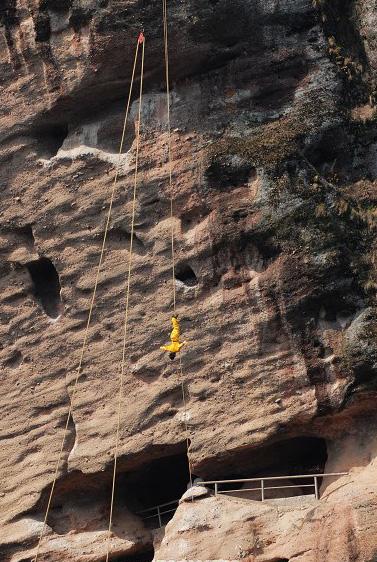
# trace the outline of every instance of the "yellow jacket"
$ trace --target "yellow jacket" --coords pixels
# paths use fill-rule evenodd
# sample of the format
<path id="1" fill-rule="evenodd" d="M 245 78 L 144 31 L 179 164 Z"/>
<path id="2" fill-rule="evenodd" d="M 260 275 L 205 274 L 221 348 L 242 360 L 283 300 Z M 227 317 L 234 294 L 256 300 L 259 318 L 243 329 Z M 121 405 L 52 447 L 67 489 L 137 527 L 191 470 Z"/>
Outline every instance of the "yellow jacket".
<path id="1" fill-rule="evenodd" d="M 173 316 L 171 319 L 172 326 L 172 330 L 170 336 L 171 343 L 169 345 L 161 346 L 161 350 L 167 351 L 173 353 L 178 353 L 181 349 L 187 342 L 180 342 L 180 327 L 179 322 L 177 318 Z"/>
<path id="2" fill-rule="evenodd" d="M 159 348 L 162 350 L 174 353 L 178 353 L 181 349 L 186 343 L 187 342 L 178 343 L 180 342 L 172 342 L 172 343 L 168 345 L 162 346 Z"/>
<path id="3" fill-rule="evenodd" d="M 179 342 L 180 338 L 180 327 L 179 322 L 177 318 L 173 316 L 171 319 L 172 327 L 172 331 L 170 337 L 171 341 L 174 342 Z"/>

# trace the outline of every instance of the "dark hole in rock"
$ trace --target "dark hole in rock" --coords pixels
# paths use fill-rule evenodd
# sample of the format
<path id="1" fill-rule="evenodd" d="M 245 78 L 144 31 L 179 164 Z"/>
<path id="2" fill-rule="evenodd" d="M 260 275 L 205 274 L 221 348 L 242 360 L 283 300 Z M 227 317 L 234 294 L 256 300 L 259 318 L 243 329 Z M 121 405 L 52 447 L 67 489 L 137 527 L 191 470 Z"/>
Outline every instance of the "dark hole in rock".
<path id="1" fill-rule="evenodd" d="M 362 295 L 356 287 L 347 287 L 334 291 L 324 292 L 315 296 L 303 300 L 300 305 L 301 317 L 306 319 L 310 318 L 316 328 L 322 329 L 330 329 L 339 331 L 347 329 L 355 317 L 357 313 L 363 306 L 363 300 Z M 313 345 L 318 347 L 320 344 L 313 339 Z"/>
<path id="2" fill-rule="evenodd" d="M 242 186 L 248 183 L 252 178 L 256 176 L 256 169 L 251 164 L 237 156 L 225 156 L 220 159 L 214 160 L 206 170 L 206 176 L 209 186 L 214 189 L 221 190 L 225 190 Z"/>
<path id="3" fill-rule="evenodd" d="M 300 81 L 304 78 L 308 71 L 308 67 L 306 61 L 299 57 L 295 57 L 287 61 L 276 64 L 271 67 L 270 76 L 259 80 L 259 91 L 253 98 L 253 102 L 256 106 L 266 110 L 277 109 L 290 102 L 293 98 L 294 94 Z"/>
<path id="4" fill-rule="evenodd" d="M 254 474 L 258 472 L 258 476 L 269 475 L 273 476 L 280 475 L 290 475 L 306 473 L 323 472 L 327 458 L 327 448 L 325 439 L 317 437 L 306 436 L 304 437 L 297 437 L 280 441 L 266 446 L 249 453 L 250 459 L 244 458 L 244 466 L 249 468 Z M 238 470 L 242 470 L 242 463 L 237 462 L 238 455 L 234 454 L 235 460 L 239 466 Z"/>
<path id="5" fill-rule="evenodd" d="M 205 474 L 206 479 L 227 479 L 250 478 L 272 477 L 319 474 L 324 472 L 327 459 L 327 448 L 326 441 L 320 437 L 307 437 L 297 437 L 280 441 L 258 449 L 228 452 L 229 457 L 225 456 L 209 463 L 203 470 L 197 470 L 201 475 Z M 313 488 L 300 487 L 284 490 L 270 491 L 264 496 L 267 498 L 313 494 Z M 297 480 L 276 480 L 272 486 L 280 486 L 296 484 L 304 485 L 309 484 L 308 480 L 301 479 Z M 224 485 L 222 489 L 234 489 L 234 484 Z M 260 490 L 254 493 L 253 499 L 260 499 Z M 251 483 L 246 483 L 244 487 L 251 487 Z M 322 480 L 319 479 L 319 486 Z"/>
<path id="6" fill-rule="evenodd" d="M 120 497 L 123 493 L 129 507 L 136 512 L 155 506 L 177 500 L 181 497 L 186 490 L 190 480 L 188 465 L 187 455 L 183 453 L 176 455 L 157 459 L 139 468 L 137 472 L 122 475 L 119 482 L 119 495 Z M 163 524 L 166 524 L 172 517 L 177 505 L 166 506 L 166 511 L 172 509 L 172 511 L 163 515 Z M 153 526 L 157 526 L 158 521 L 152 518 L 149 522 Z"/>
<path id="7" fill-rule="evenodd" d="M 181 224 L 182 232 L 186 232 L 202 222 L 210 213 L 210 208 L 204 205 L 202 206 L 193 208 L 181 215 Z"/>
<path id="8" fill-rule="evenodd" d="M 276 259 L 277 259 L 281 252 L 281 248 L 270 239 L 255 236 L 254 234 L 246 233 L 242 232 L 240 235 L 239 244 L 239 251 L 240 255 L 245 256 L 249 265 L 254 268 L 255 262 L 259 260 L 261 263 L 262 268 L 264 268 L 272 263 Z"/>
<path id="9" fill-rule="evenodd" d="M 281 249 L 273 243 L 268 241 L 263 241 L 265 242 L 259 242 L 257 245 L 259 251 L 264 261 L 265 262 L 269 262 L 274 260 L 278 257 L 281 252 Z"/>
<path id="10" fill-rule="evenodd" d="M 195 41 L 200 41 L 205 33 L 215 45 L 229 48 L 241 42 L 247 37 L 253 36 L 254 45 L 260 46 L 260 39 L 259 26 L 255 24 L 257 10 L 256 5 L 253 5 L 253 9 L 245 7 L 245 3 L 241 0 L 214 0 L 201 6 L 201 17 L 191 25 L 191 32 Z M 209 8 L 205 5 L 209 3 Z"/>
<path id="11" fill-rule="evenodd" d="M 318 307 L 315 312 L 318 319 L 318 326 L 323 329 L 344 330 L 350 325 L 357 311 L 356 305 L 348 301 L 340 294 L 331 294 L 326 296 L 318 302 Z"/>
<path id="12" fill-rule="evenodd" d="M 352 163 L 349 157 L 350 146 L 350 142 L 344 129 L 338 127 L 336 128 L 331 128 L 324 132 L 320 138 L 312 142 L 310 146 L 306 148 L 304 152 L 305 156 L 314 167 L 323 175 L 331 179 L 333 174 L 340 176 L 348 176 L 352 170 Z"/>
<path id="13" fill-rule="evenodd" d="M 63 306 L 60 295 L 61 288 L 58 273 L 52 262 L 47 258 L 40 258 L 39 260 L 33 261 L 26 264 L 26 266 L 33 282 L 33 290 L 35 296 L 41 304 L 44 311 L 49 317 L 54 319 L 58 318 L 62 311 Z"/>
<path id="14" fill-rule="evenodd" d="M 53 11 L 60 12 L 64 12 L 68 11 L 71 7 L 72 6 L 73 0 L 44 0 L 40 5 L 41 10 L 42 9 L 49 9 Z"/>
<path id="15" fill-rule="evenodd" d="M 198 280 L 196 275 L 192 268 L 188 265 L 181 265 L 176 267 L 175 274 L 176 280 L 180 281 L 185 285 L 189 287 L 194 287 L 198 285 Z"/>
<path id="16" fill-rule="evenodd" d="M 8 238 L 11 243 L 15 243 L 19 246 L 24 246 L 28 247 L 28 249 L 32 251 L 35 245 L 35 241 L 32 226 L 29 224 L 22 226 L 12 227 L 8 229 L 6 228 L 2 229 L 2 232 L 7 235 Z"/>
<path id="17" fill-rule="evenodd" d="M 35 23 L 35 38 L 37 43 L 41 43 L 49 41 L 51 34 L 51 28 L 50 17 L 47 10 L 45 8 L 41 8 L 37 16 Z"/>
<path id="18" fill-rule="evenodd" d="M 41 157 L 46 158 L 50 158 L 56 155 L 59 150 L 62 146 L 68 134 L 68 125 L 63 123 L 58 124 L 47 125 L 36 128 L 33 136 L 38 140 L 38 152 Z"/>
<path id="19" fill-rule="evenodd" d="M 74 6 L 70 18 L 70 23 L 76 33 L 80 31 L 80 29 L 89 24 L 92 18 L 92 11 L 88 8 L 84 8 L 80 6 Z"/>
<path id="20" fill-rule="evenodd" d="M 143 553 L 137 553 L 130 555 L 122 555 L 114 557 L 111 557 L 111 562 L 152 562 L 154 558 L 154 550 L 149 550 Z"/>
<path id="21" fill-rule="evenodd" d="M 178 448 L 174 447 L 175 454 L 152 460 L 124 473 L 120 461 L 116 484 L 114 511 L 114 529 L 120 528 L 124 523 L 124 516 L 127 511 L 144 519 L 144 515 L 137 512 L 165 503 L 178 500 L 186 490 L 190 479 L 187 457 L 185 447 L 182 443 Z M 56 533 L 61 534 L 67 533 L 74 528 L 76 532 L 101 529 L 108 521 L 108 507 L 112 484 L 112 464 L 103 472 L 93 474 L 84 474 L 79 471 L 74 471 L 60 479 L 57 483 L 48 523 Z M 43 513 L 48 499 L 49 488 L 47 488 L 32 511 L 34 513 Z M 168 513 L 162 515 L 162 523 L 166 524 L 173 516 L 178 503 L 174 503 L 165 510 L 173 510 Z M 155 528 L 159 527 L 158 517 L 145 520 L 146 525 Z M 79 512 L 80 516 L 77 520 L 75 515 Z"/>

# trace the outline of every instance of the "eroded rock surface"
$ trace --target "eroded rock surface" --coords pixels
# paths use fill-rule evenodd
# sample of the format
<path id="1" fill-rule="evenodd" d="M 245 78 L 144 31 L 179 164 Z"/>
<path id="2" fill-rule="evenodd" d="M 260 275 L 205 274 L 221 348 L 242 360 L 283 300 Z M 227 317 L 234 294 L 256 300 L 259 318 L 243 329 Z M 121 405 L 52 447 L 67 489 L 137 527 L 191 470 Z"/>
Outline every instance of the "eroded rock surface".
<path id="1" fill-rule="evenodd" d="M 0 8 L 0 58 L 2 93 L 0 116 L 1 199 L 0 204 L 1 300 L 0 551 L 5 562 L 27 562 L 34 554 L 71 402 L 72 415 L 47 530 L 41 549 L 41 560 L 97 562 L 104 560 L 114 450 L 136 148 L 137 78 L 122 157 L 117 154 L 138 31 L 143 27 L 146 35 L 145 81 L 142 102 L 140 162 L 125 385 L 122 406 L 119 473 L 111 548 L 113 560 L 153 559 L 174 559 L 225 558 L 260 562 L 373 561 L 377 558 L 375 503 L 376 308 L 375 231 L 377 166 L 375 2 L 364 0 L 213 0 L 169 1 L 172 141 L 177 303 L 187 347 L 182 356 L 187 408 L 183 406 L 181 380 L 177 366 L 158 350 L 168 337 L 172 310 L 169 169 L 167 162 L 167 115 L 164 85 L 162 7 L 159 1 L 5 0 Z M 334 471 L 351 473 L 324 489 L 321 500 L 310 505 L 258 503 L 251 499 L 205 497 L 181 504 L 165 532 L 156 539 L 137 511 L 181 497 L 189 480 L 185 439 L 189 437 L 193 476 L 212 479 Z M 116 167 L 119 178 L 94 311 L 76 393 L 72 396 Z"/>

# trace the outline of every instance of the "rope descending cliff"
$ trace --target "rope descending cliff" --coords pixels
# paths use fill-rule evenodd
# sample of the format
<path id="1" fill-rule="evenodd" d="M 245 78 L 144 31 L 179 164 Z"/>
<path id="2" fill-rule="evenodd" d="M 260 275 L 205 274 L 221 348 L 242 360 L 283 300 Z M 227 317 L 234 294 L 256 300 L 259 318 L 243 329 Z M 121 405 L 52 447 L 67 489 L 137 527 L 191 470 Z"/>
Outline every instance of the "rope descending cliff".
<path id="1" fill-rule="evenodd" d="M 101 248 L 89 310 L 79 361 L 73 385 L 70 403 L 54 473 L 53 480 L 49 494 L 42 527 L 39 537 L 35 555 L 34 562 L 38 562 L 42 543 L 47 527 L 47 522 L 51 506 L 63 456 L 64 448 L 72 415 L 73 407 L 77 389 L 77 385 L 82 369 L 84 357 L 88 347 L 88 335 L 93 313 L 94 305 L 97 293 L 99 278 L 103 263 L 106 244 L 119 174 L 121 162 L 121 157 L 124 145 L 132 95 L 136 67 L 140 44 L 142 44 L 144 57 L 144 38 L 141 34 L 138 39 L 136 49 L 128 97 L 119 150 L 119 159 L 114 178 Z M 133 211 L 133 227 L 134 225 L 134 212 L 136 192 L 137 168 L 137 163 L 136 161 L 135 170 L 134 204 Z M 129 272 L 130 273 L 132 249 L 132 244 L 133 232 L 132 230 L 131 238 Z M 126 311 L 128 311 L 129 285 L 127 285 L 127 294 Z M 139 115 L 138 136 L 140 128 L 140 117 Z M 123 373 L 123 365 L 124 361 L 122 361 L 122 375 Z M 122 389 L 122 383 L 119 388 Z"/>
<path id="2" fill-rule="evenodd" d="M 145 39 L 143 33 L 140 33 L 138 40 L 135 59 L 137 59 L 138 50 L 140 43 L 142 47 L 139 100 L 138 119 L 136 129 L 136 150 L 133 193 L 132 202 L 132 212 L 128 268 L 126 286 L 126 300 L 124 318 L 122 353 L 121 368 L 118 397 L 117 421 L 112 482 L 109 523 L 106 545 L 106 562 L 108 562 L 110 553 L 110 541 L 112 529 L 115 492 L 116 477 L 120 437 L 121 414 L 122 408 L 124 380 L 126 361 L 126 348 L 128 332 L 129 306 L 133 251 L 133 245 L 135 229 L 135 217 L 137 189 L 138 171 L 140 140 L 140 134 L 143 85 L 145 46 Z"/>
<path id="3" fill-rule="evenodd" d="M 171 130 L 170 107 L 170 88 L 169 65 L 169 46 L 168 23 L 167 0 L 162 0 L 163 8 L 164 47 L 165 65 L 166 92 L 167 104 L 167 118 L 168 140 L 168 153 L 169 175 L 170 209 L 171 233 L 172 279 L 173 303 L 174 317 L 176 317 L 176 291 L 175 268 L 175 257 L 174 204 L 174 197 L 175 191 L 173 187 L 172 177 L 173 173 L 172 156 Z M 185 429 L 186 447 L 190 479 L 190 486 L 192 487 L 193 483 L 191 462 L 190 457 L 190 444 L 191 442 L 188 424 L 188 416 L 186 396 L 186 392 L 184 382 L 183 368 L 181 355 L 179 355 L 179 376 L 182 394 L 182 401 L 184 413 L 183 418 Z"/>

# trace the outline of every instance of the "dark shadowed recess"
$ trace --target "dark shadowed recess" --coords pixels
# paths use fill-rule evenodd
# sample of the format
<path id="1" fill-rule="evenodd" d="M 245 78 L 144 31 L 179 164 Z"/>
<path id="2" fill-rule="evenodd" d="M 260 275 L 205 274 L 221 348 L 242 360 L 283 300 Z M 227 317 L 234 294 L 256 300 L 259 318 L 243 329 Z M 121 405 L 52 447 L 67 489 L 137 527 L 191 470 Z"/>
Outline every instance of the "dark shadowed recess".
<path id="1" fill-rule="evenodd" d="M 255 449 L 250 448 L 227 452 L 217 458 L 206 462 L 198 469 L 198 473 L 208 479 L 222 479 L 264 477 L 271 476 L 285 476 L 320 473 L 324 471 L 327 458 L 327 447 L 325 439 L 318 437 L 302 436 L 283 440 Z"/>
<path id="2" fill-rule="evenodd" d="M 330 2 L 324 2 L 322 7 L 326 17 L 322 20 L 324 29 L 326 34 L 334 36 L 338 44 L 345 46 L 347 50 L 360 60 L 366 65 L 368 60 L 365 51 L 363 40 L 356 26 L 355 9 L 355 0 L 333 0 Z"/>
<path id="3" fill-rule="evenodd" d="M 122 475 L 119 481 L 119 486 L 118 493 L 120 499 L 123 495 L 128 505 L 131 509 L 136 511 L 164 503 L 179 499 L 186 490 L 190 480 L 187 457 L 185 453 L 155 460 L 143 466 L 137 471 L 127 474 Z"/>
<path id="4" fill-rule="evenodd" d="M 2 0 L 0 7 L 0 23 L 7 28 L 11 27 L 17 24 L 18 20 L 17 13 L 17 0 Z"/>
<path id="5" fill-rule="evenodd" d="M 87 75 L 71 95 L 60 99 L 57 105 L 52 111 L 56 117 L 65 113 L 70 121 L 90 108 L 94 110 L 126 98 L 134 54 L 137 30 L 144 27 L 148 45 L 148 55 L 145 61 L 145 91 L 149 91 L 153 88 L 160 88 L 163 77 L 162 20 L 162 10 L 160 2 L 140 1 L 123 8 L 121 4 L 109 10 L 103 7 L 103 2 L 96 12 L 96 16 L 90 23 L 92 29 L 99 37 L 111 34 L 117 37 L 117 50 L 110 43 L 111 53 L 106 51 L 99 53 L 93 62 L 97 72 Z M 255 3 L 251 4 L 247 0 L 225 1 L 210 3 L 201 1 L 191 0 L 187 7 L 188 14 L 194 17 L 182 16 L 178 1 L 172 1 L 170 5 L 171 19 L 170 48 L 172 83 L 224 66 L 231 60 L 235 60 L 244 55 L 245 49 L 254 52 L 270 47 L 264 44 L 262 27 Z M 49 23 L 46 19 L 47 11 L 40 10 L 38 29 L 38 41 L 47 40 L 49 33 Z M 74 3 L 70 22 L 76 29 L 90 21 L 90 14 L 76 11 Z M 187 28 L 187 33 L 181 33 L 181 28 Z M 124 30 L 136 30 L 134 35 Z M 133 95 L 137 98 L 137 87 Z M 195 17 L 200 12 L 200 18 Z"/>
<path id="6" fill-rule="evenodd" d="M 327 459 L 327 448 L 325 440 L 318 437 L 303 436 L 272 443 L 264 447 L 224 452 L 221 458 L 207 459 L 201 468 L 197 469 L 196 474 L 210 480 L 219 479 L 272 477 L 308 474 L 319 474 L 324 472 Z M 178 500 L 187 489 L 190 479 L 185 444 L 181 444 L 170 450 L 171 455 L 158 458 L 142 464 L 127 472 L 122 472 L 122 461 L 119 465 L 120 471 L 117 476 L 114 512 L 114 526 L 118 526 L 126 509 L 136 513 L 155 506 Z M 76 471 L 58 480 L 48 522 L 55 532 L 62 534 L 68 533 L 74 527 L 70 515 L 73 509 L 79 509 L 82 515 L 79 528 L 75 527 L 77 531 L 84 530 L 93 525 L 93 512 L 103 514 L 94 526 L 100 530 L 106 522 L 112 479 L 112 464 L 105 471 L 94 474 L 86 474 Z M 43 513 L 49 489 L 47 487 L 41 499 L 32 511 Z M 164 525 L 173 515 L 176 505 L 168 506 L 174 510 L 164 517 Z M 299 493 L 310 494 L 314 490 L 304 487 Z M 223 485 L 223 490 L 229 489 L 229 485 Z M 300 485 L 306 483 L 297 481 Z"/>
<path id="7" fill-rule="evenodd" d="M 39 156 L 48 159 L 56 155 L 59 150 L 62 146 L 68 134 L 68 123 L 55 123 L 38 126 L 31 132 L 31 136 L 37 140 L 37 151 Z"/>
<path id="8" fill-rule="evenodd" d="M 125 472 L 124 459 L 120 459 L 118 466 L 119 470 L 117 475 L 114 511 L 114 523 L 115 527 L 119 525 L 126 510 L 136 513 L 153 506 L 179 499 L 186 490 L 190 479 L 185 442 L 173 447 L 164 447 L 157 451 L 150 452 L 150 456 L 160 454 L 168 455 L 132 466 L 132 470 Z M 79 471 L 73 471 L 57 481 L 48 521 L 49 525 L 59 534 L 64 534 L 73 529 L 70 514 L 74 508 L 81 511 L 80 526 L 73 527 L 78 531 L 86 530 L 89 525 L 93 530 L 101 530 L 108 520 L 108 510 L 112 484 L 113 466 L 110 462 L 106 470 L 92 474 L 86 474 Z M 46 487 L 37 503 L 29 512 L 35 514 L 44 514 L 50 488 Z M 102 513 L 100 520 L 93 523 L 93 513 Z M 173 515 L 173 511 L 166 519 L 167 522 Z M 126 461 L 131 462 L 130 457 Z"/>
<path id="9" fill-rule="evenodd" d="M 73 2 L 73 0 L 41 0 L 40 4 L 39 6 L 41 10 L 48 9 L 52 11 L 61 12 L 65 12 L 69 10 L 72 6 Z"/>
<path id="10" fill-rule="evenodd" d="M 92 63 L 95 72 L 88 72 L 69 95 L 60 98 L 51 110 L 37 119 L 46 126 L 63 118 L 68 122 L 81 121 L 105 107 L 126 102 L 138 29 L 144 27 L 148 45 L 148 55 L 145 60 L 145 72 L 144 91 L 163 90 L 162 8 L 160 3 L 140 0 L 124 8 L 121 3 L 106 8 L 107 2 L 99 2 L 93 19 L 93 9 L 78 7 L 78 3 L 68 0 L 43 0 L 35 20 L 37 41 L 47 47 L 51 31 L 49 11 L 66 11 L 72 3 L 70 21 L 76 32 L 83 26 L 90 24 L 92 32 L 100 38 L 110 34 L 117 39 L 116 49 L 110 41 L 103 51 L 94 52 Z M 178 0 L 172 0 L 170 7 L 171 14 L 170 45 L 170 63 L 172 84 L 214 71 L 227 65 L 232 60 L 238 65 L 242 60 L 245 68 L 235 73 L 248 83 L 247 69 L 253 68 L 252 73 L 265 72 L 266 63 L 269 67 L 268 54 L 276 48 L 270 40 L 267 45 L 262 28 L 268 23 L 258 13 L 258 6 L 245 0 L 222 0 L 208 3 L 201 0 L 190 0 L 187 7 L 188 14 L 182 15 Z M 293 96 L 297 83 L 307 71 L 305 61 L 293 56 L 293 60 L 283 61 L 273 69 L 273 81 L 267 76 L 265 84 L 259 77 L 256 81 L 262 85 L 257 102 L 262 105 L 278 106 Z M 299 28 L 313 22 L 313 10 L 309 9 L 303 21 L 299 12 L 287 18 L 276 10 L 267 19 L 274 24 L 287 26 L 288 32 L 292 25 Z M 259 68 L 255 69 L 255 59 L 262 59 Z M 133 93 L 134 100 L 138 94 L 137 83 Z M 257 55 L 266 52 L 267 60 Z M 182 28 L 186 29 L 187 33 L 181 33 Z M 135 29 L 135 34 L 128 32 Z"/>
<path id="11" fill-rule="evenodd" d="M 336 184 L 340 182 L 355 182 L 366 178 L 372 181 L 376 180 L 376 172 L 370 150 L 370 145 L 375 143 L 376 139 L 376 129 L 374 123 L 353 124 L 332 126 L 328 128 L 318 137 L 312 140 L 309 145 L 304 148 L 303 153 L 306 159 L 323 177 Z M 355 165 L 355 159 L 349 157 L 350 154 L 355 154 L 357 162 Z"/>
<path id="12" fill-rule="evenodd" d="M 194 287 L 198 285 L 198 280 L 196 275 L 192 267 L 187 264 L 183 265 L 178 265 L 175 269 L 175 279 L 181 282 L 188 287 Z"/>
<path id="13" fill-rule="evenodd" d="M 191 26 L 191 34 L 197 40 L 201 40 L 206 34 L 213 44 L 231 47 L 240 41 L 245 39 L 253 32 L 253 41 L 259 45 L 262 39 L 262 35 L 260 30 L 258 8 L 256 3 L 251 4 L 242 0 L 221 0 L 209 2 L 204 2 L 201 0 L 193 0 L 192 4 L 195 12 L 202 14 Z"/>
<path id="14" fill-rule="evenodd" d="M 356 288 L 351 285 L 344 287 L 343 291 L 329 291 L 321 295 L 311 296 L 302 302 L 301 307 L 300 314 L 304 321 L 314 320 L 316 327 L 320 320 L 334 323 L 334 329 L 343 329 L 349 325 L 358 309 L 362 307 L 363 302 L 361 292 L 358 293 Z"/>
<path id="15" fill-rule="evenodd" d="M 154 558 L 154 550 L 149 550 L 143 553 L 137 553 L 130 555 L 125 556 L 123 555 L 118 556 L 114 557 L 110 557 L 111 562 L 151 562 Z"/>
<path id="16" fill-rule="evenodd" d="M 61 288 L 58 273 L 52 262 L 47 258 L 41 258 L 37 260 L 27 263 L 26 266 L 33 282 L 33 291 L 34 295 L 41 305 L 45 313 L 51 318 L 55 319 L 61 314 L 63 306 L 60 295 Z"/>
<path id="17" fill-rule="evenodd" d="M 256 178 L 256 170 L 250 163 L 236 156 L 224 156 L 213 161 L 207 169 L 205 174 L 209 187 L 216 190 L 225 191 L 245 185 L 252 179 Z"/>
<path id="18" fill-rule="evenodd" d="M 13 226 L 10 228 L 1 228 L 0 232 L 12 238 L 17 240 L 17 243 L 21 245 L 25 245 L 32 248 L 34 246 L 35 242 L 32 226 L 33 225 L 27 224 L 26 225 L 17 227 Z"/>

